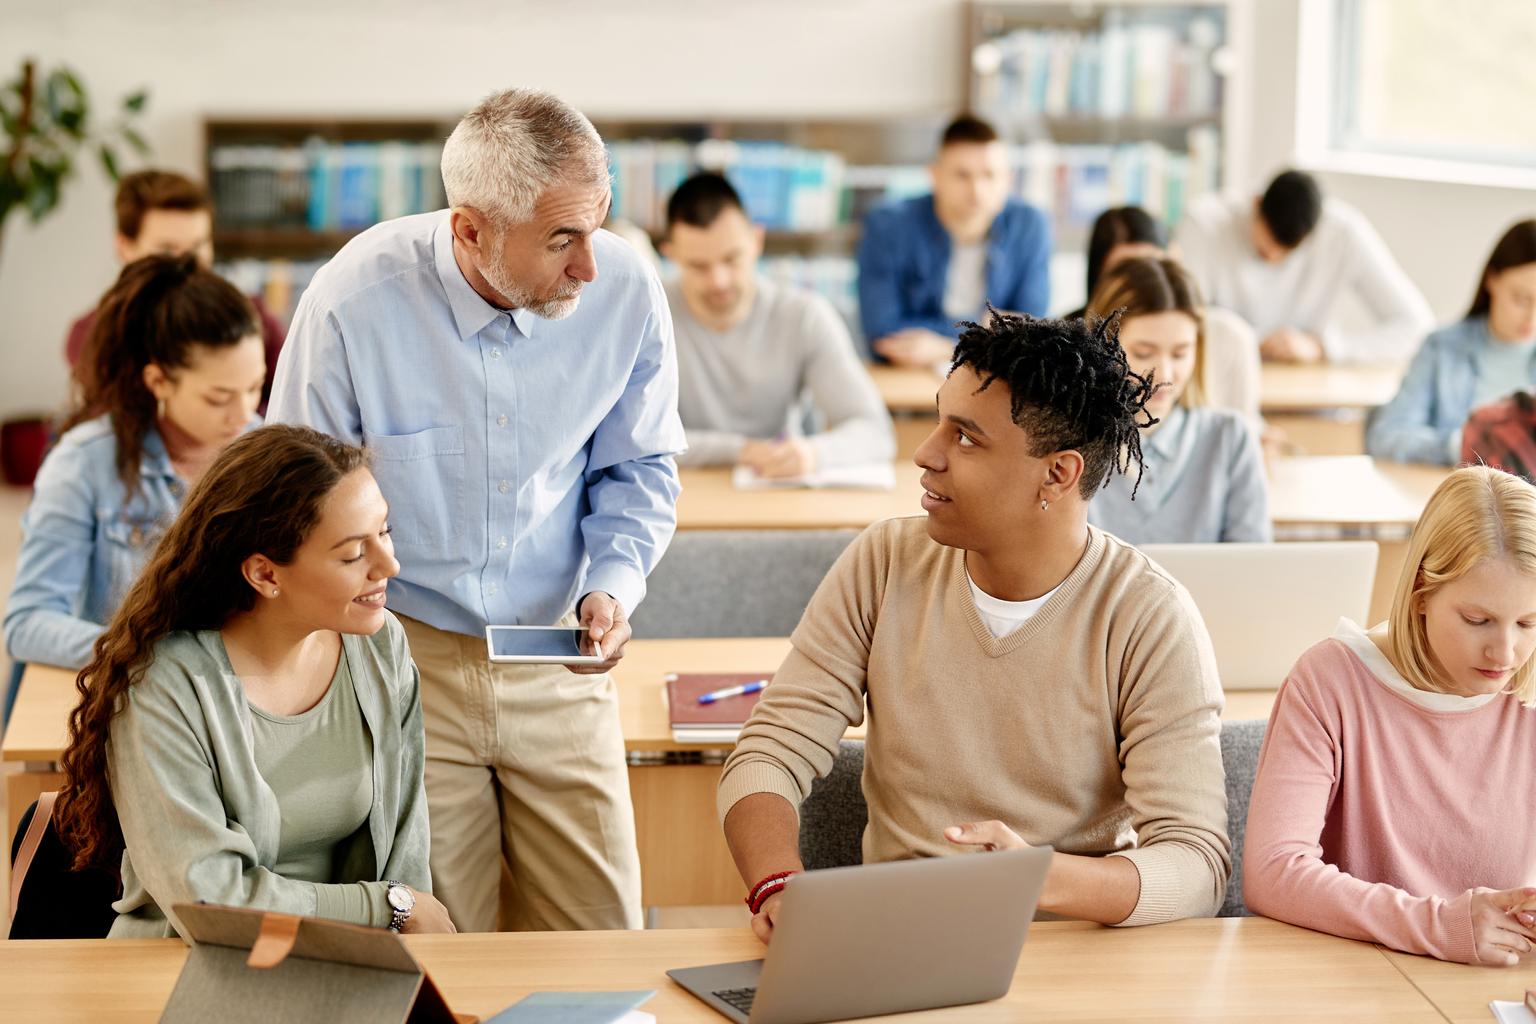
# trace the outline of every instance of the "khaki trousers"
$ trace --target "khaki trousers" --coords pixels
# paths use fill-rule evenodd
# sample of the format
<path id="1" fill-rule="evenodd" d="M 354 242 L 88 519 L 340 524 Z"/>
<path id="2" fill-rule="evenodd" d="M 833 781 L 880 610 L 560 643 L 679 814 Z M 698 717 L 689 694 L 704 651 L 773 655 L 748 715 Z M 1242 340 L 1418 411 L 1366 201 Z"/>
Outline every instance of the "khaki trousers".
<path id="1" fill-rule="evenodd" d="M 640 867 L 615 685 L 609 676 L 577 675 L 558 665 L 491 664 L 484 640 L 444 631 L 400 615 L 420 677 L 426 741 L 425 784 L 430 815 L 432 888 L 461 932 L 496 930 L 504 860 L 512 881 L 501 923 L 508 931 L 642 928 Z"/>

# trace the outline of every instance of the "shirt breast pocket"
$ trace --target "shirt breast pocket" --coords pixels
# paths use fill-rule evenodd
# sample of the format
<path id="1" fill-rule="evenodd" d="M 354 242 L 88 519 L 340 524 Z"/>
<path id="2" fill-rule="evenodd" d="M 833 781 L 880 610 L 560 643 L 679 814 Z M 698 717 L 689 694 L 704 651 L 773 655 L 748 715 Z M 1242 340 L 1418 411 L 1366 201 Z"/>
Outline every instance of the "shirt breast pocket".
<path id="1" fill-rule="evenodd" d="M 168 524 L 152 516 L 138 515 L 120 510 L 112 510 L 101 521 L 102 548 L 105 562 L 106 609 L 109 615 L 119 605 L 141 570 L 149 559 Z"/>
<path id="2" fill-rule="evenodd" d="M 420 549 L 438 551 L 445 549 L 453 532 L 449 525 L 462 512 L 466 456 L 462 426 L 430 428 L 408 434 L 376 434 L 364 431 L 364 444 L 371 456 L 371 468 L 390 509 L 389 517 L 396 543 Z"/>

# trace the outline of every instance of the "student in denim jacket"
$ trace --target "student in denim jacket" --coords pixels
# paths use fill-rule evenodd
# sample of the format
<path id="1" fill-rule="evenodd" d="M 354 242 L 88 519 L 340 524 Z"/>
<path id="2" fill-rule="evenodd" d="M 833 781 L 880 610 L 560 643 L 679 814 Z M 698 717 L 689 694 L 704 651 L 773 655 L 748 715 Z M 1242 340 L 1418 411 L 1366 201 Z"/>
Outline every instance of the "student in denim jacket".
<path id="1" fill-rule="evenodd" d="M 254 425 L 266 371 L 260 324 L 251 303 L 239 290 L 189 257 L 150 256 L 128 265 L 103 299 L 78 371 L 78 405 L 37 476 L 33 500 L 22 520 L 23 540 L 3 631 L 8 652 L 13 660 L 80 669 L 90 659 L 92 647 L 188 491 L 227 443 Z"/>
<path id="2" fill-rule="evenodd" d="M 1463 427 L 1473 409 L 1522 389 L 1536 388 L 1536 218 L 1514 224 L 1497 243 L 1481 276 L 1474 302 L 1465 318 L 1429 334 L 1410 366 L 1396 396 L 1376 413 L 1367 432 L 1367 449 L 1373 457 L 1453 466 L 1460 459 Z"/>

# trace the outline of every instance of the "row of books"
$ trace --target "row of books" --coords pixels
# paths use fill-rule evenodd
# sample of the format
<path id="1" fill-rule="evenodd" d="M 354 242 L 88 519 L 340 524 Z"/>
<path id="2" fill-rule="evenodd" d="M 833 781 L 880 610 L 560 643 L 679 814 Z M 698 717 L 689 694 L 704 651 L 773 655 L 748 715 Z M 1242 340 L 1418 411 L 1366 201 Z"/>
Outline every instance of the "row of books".
<path id="1" fill-rule="evenodd" d="M 221 228 L 295 228 L 316 231 L 360 229 L 387 219 L 440 208 L 446 204 L 439 168 L 442 144 L 435 142 L 396 141 L 331 143 L 314 137 L 301 145 L 220 145 L 209 151 L 210 183 Z"/>
<path id="2" fill-rule="evenodd" d="M 1021 29 L 981 43 L 972 55 L 979 109 L 1000 112 L 1008 116 L 1091 117 L 1110 119 L 1215 116 L 1219 105 L 1219 75 L 1215 59 L 1221 40 L 1221 29 L 1213 17 L 1196 17 L 1179 27 L 1163 22 L 1111 25 L 1096 33 L 1055 29 Z"/>
<path id="3" fill-rule="evenodd" d="M 318 270 L 327 262 L 328 258 L 305 260 L 243 258 L 221 261 L 215 267 L 216 271 L 230 281 L 244 293 L 260 297 L 266 308 L 284 324 L 290 324 L 299 298 Z"/>
<path id="4" fill-rule="evenodd" d="M 1033 143 L 1012 149 L 1016 195 L 1053 215 L 1060 236 L 1088 226 L 1106 208 L 1125 205 L 1139 205 L 1168 225 L 1176 224 L 1195 197 L 1218 190 L 1220 165 L 1219 138 L 1213 126 L 1199 126 L 1189 131 L 1187 150 L 1180 152 L 1152 142 L 1105 145 L 1062 146 L 1049 143 Z"/>
<path id="5" fill-rule="evenodd" d="M 774 142 L 709 140 L 697 144 L 675 140 L 618 140 L 608 144 L 613 178 L 613 213 L 656 234 L 664 228 L 666 203 L 678 184 L 703 167 L 722 172 L 738 191 L 751 218 L 770 229 L 789 231 L 820 231 L 843 222 L 844 162 L 838 154 Z"/>

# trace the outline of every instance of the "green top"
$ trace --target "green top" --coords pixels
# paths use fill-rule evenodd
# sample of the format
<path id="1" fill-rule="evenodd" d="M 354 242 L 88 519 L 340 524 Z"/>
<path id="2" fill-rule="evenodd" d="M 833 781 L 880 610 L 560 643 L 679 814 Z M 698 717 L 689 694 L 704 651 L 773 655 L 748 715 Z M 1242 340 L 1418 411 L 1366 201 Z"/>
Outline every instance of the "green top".
<path id="1" fill-rule="evenodd" d="M 385 927 L 390 919 L 384 880 L 396 880 L 423 891 L 431 891 L 419 678 L 399 622 L 391 616 L 373 637 L 343 635 L 342 669 L 319 705 L 297 718 L 323 732 L 328 710 L 343 718 L 355 710 L 348 752 L 326 750 L 322 756 L 334 766 L 346 761 L 348 781 L 314 778 L 291 782 L 307 771 L 268 750 L 265 732 L 289 727 L 251 709 L 217 630 L 174 632 L 158 642 L 142 678 L 130 687 L 111 723 L 107 771 L 126 846 L 122 862 L 123 896 L 113 905 L 119 914 L 111 938 L 177 935 L 174 904 L 200 901 Z M 334 827 L 321 826 L 302 802 L 331 800 Z M 323 872 L 299 849 L 313 844 L 329 848 Z M 359 789 L 368 796 L 366 815 L 356 815 Z M 310 746 L 294 734 L 295 747 Z"/>
<path id="2" fill-rule="evenodd" d="M 313 882 L 330 882 L 334 872 L 334 860 L 343 843 L 367 822 L 372 800 L 372 740 L 357 703 L 345 657 L 339 659 L 330 687 L 313 707 L 295 716 L 274 715 L 250 704 L 255 759 L 259 772 L 278 800 L 281 826 L 276 871 L 283 876 Z"/>

